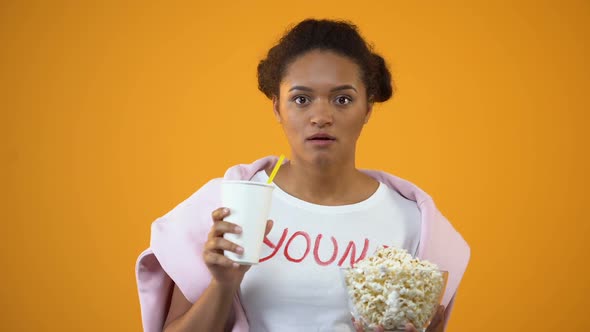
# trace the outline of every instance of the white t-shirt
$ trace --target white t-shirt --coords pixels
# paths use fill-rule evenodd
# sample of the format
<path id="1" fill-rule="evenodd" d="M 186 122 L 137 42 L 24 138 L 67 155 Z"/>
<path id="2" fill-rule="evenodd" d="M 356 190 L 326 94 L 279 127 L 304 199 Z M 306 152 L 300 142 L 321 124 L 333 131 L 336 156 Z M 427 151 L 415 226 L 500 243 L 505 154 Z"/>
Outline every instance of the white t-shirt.
<path id="1" fill-rule="evenodd" d="M 415 255 L 420 237 L 420 212 L 415 202 L 405 198 L 396 191 L 381 183 L 376 192 L 366 200 L 355 204 L 336 206 L 325 206 L 309 203 L 288 194 L 277 186 L 274 191 L 270 217 L 274 222 L 274 227 L 265 240 L 261 255 L 261 263 L 252 267 L 246 274 L 241 284 L 241 298 L 252 332 L 327 331 L 354 331 L 347 303 L 347 294 L 340 276 L 339 267 L 350 267 L 352 263 L 372 254 L 377 248 L 384 245 L 402 248 Z M 269 178 L 263 169 L 254 176 L 253 181 L 266 182 Z"/>

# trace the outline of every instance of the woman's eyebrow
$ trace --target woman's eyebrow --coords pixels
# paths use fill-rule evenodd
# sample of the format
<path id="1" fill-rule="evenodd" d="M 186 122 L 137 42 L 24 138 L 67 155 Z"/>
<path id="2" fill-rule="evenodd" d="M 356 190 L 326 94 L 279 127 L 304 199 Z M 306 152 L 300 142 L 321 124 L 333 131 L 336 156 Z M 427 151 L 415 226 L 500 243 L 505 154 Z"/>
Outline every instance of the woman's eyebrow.
<path id="1" fill-rule="evenodd" d="M 329 91 L 333 92 L 351 89 L 355 91 L 355 92 L 359 92 L 351 85 L 344 85 L 333 88 Z M 311 92 L 314 90 L 310 88 L 303 86 L 293 86 L 287 91 L 289 92 L 294 90 L 298 90 Z"/>
<path id="2" fill-rule="evenodd" d="M 355 92 L 359 92 L 351 85 L 344 85 L 336 87 L 332 89 L 331 88 L 331 92 L 335 92 L 338 91 L 351 89 L 355 91 Z"/>
<path id="3" fill-rule="evenodd" d="M 291 87 L 288 91 L 289 92 L 295 90 L 299 90 L 311 92 L 313 91 L 312 89 L 304 86 L 295 86 Z"/>

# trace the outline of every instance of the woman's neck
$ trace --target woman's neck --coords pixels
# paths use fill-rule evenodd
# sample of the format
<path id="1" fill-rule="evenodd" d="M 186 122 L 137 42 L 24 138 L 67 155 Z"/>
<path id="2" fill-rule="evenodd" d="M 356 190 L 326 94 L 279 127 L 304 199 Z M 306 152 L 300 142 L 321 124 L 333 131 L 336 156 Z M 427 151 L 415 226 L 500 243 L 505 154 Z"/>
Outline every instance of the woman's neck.
<path id="1" fill-rule="evenodd" d="M 378 185 L 377 181 L 363 174 L 356 169 L 353 158 L 353 161 L 336 163 L 314 164 L 299 160 L 293 160 L 283 165 L 275 178 L 274 182 L 283 190 L 291 195 L 308 202 L 323 205 L 338 205 L 351 204 L 362 201 L 370 196 L 376 189 Z"/>

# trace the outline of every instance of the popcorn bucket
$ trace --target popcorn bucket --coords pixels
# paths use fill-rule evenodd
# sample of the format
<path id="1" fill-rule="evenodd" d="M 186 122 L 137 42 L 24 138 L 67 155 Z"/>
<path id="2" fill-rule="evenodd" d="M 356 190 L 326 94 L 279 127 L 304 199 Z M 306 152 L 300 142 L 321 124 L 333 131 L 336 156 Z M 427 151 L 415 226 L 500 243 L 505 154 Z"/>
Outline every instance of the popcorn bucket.
<path id="1" fill-rule="evenodd" d="M 385 331 L 405 331 L 406 323 L 412 323 L 418 331 L 425 332 L 435 316 L 443 297 L 448 278 L 448 272 L 436 269 L 390 269 L 381 267 L 369 268 L 353 268 L 340 268 L 341 279 L 347 291 L 349 308 L 356 321 L 360 322 L 365 331 L 373 331 L 380 325 L 384 327 Z"/>

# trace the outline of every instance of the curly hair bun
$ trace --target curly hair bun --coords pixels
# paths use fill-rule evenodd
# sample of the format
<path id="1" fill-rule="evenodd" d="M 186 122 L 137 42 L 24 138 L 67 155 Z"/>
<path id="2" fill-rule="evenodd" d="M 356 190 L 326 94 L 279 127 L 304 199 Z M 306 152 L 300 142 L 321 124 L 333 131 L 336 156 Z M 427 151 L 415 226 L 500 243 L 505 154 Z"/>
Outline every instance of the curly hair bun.
<path id="1" fill-rule="evenodd" d="M 373 52 L 371 48 L 363 38 L 354 24 L 344 21 L 307 19 L 296 25 L 285 33 L 278 43 L 269 50 L 266 58 L 260 61 L 257 68 L 259 90 L 265 94 L 269 99 L 279 95 L 279 86 L 288 65 L 302 55 L 314 50 L 328 50 L 349 58 L 359 65 L 362 73 L 362 79 L 367 89 L 367 96 L 375 102 L 385 102 L 393 96 L 392 79 L 385 61 L 381 56 Z"/>

